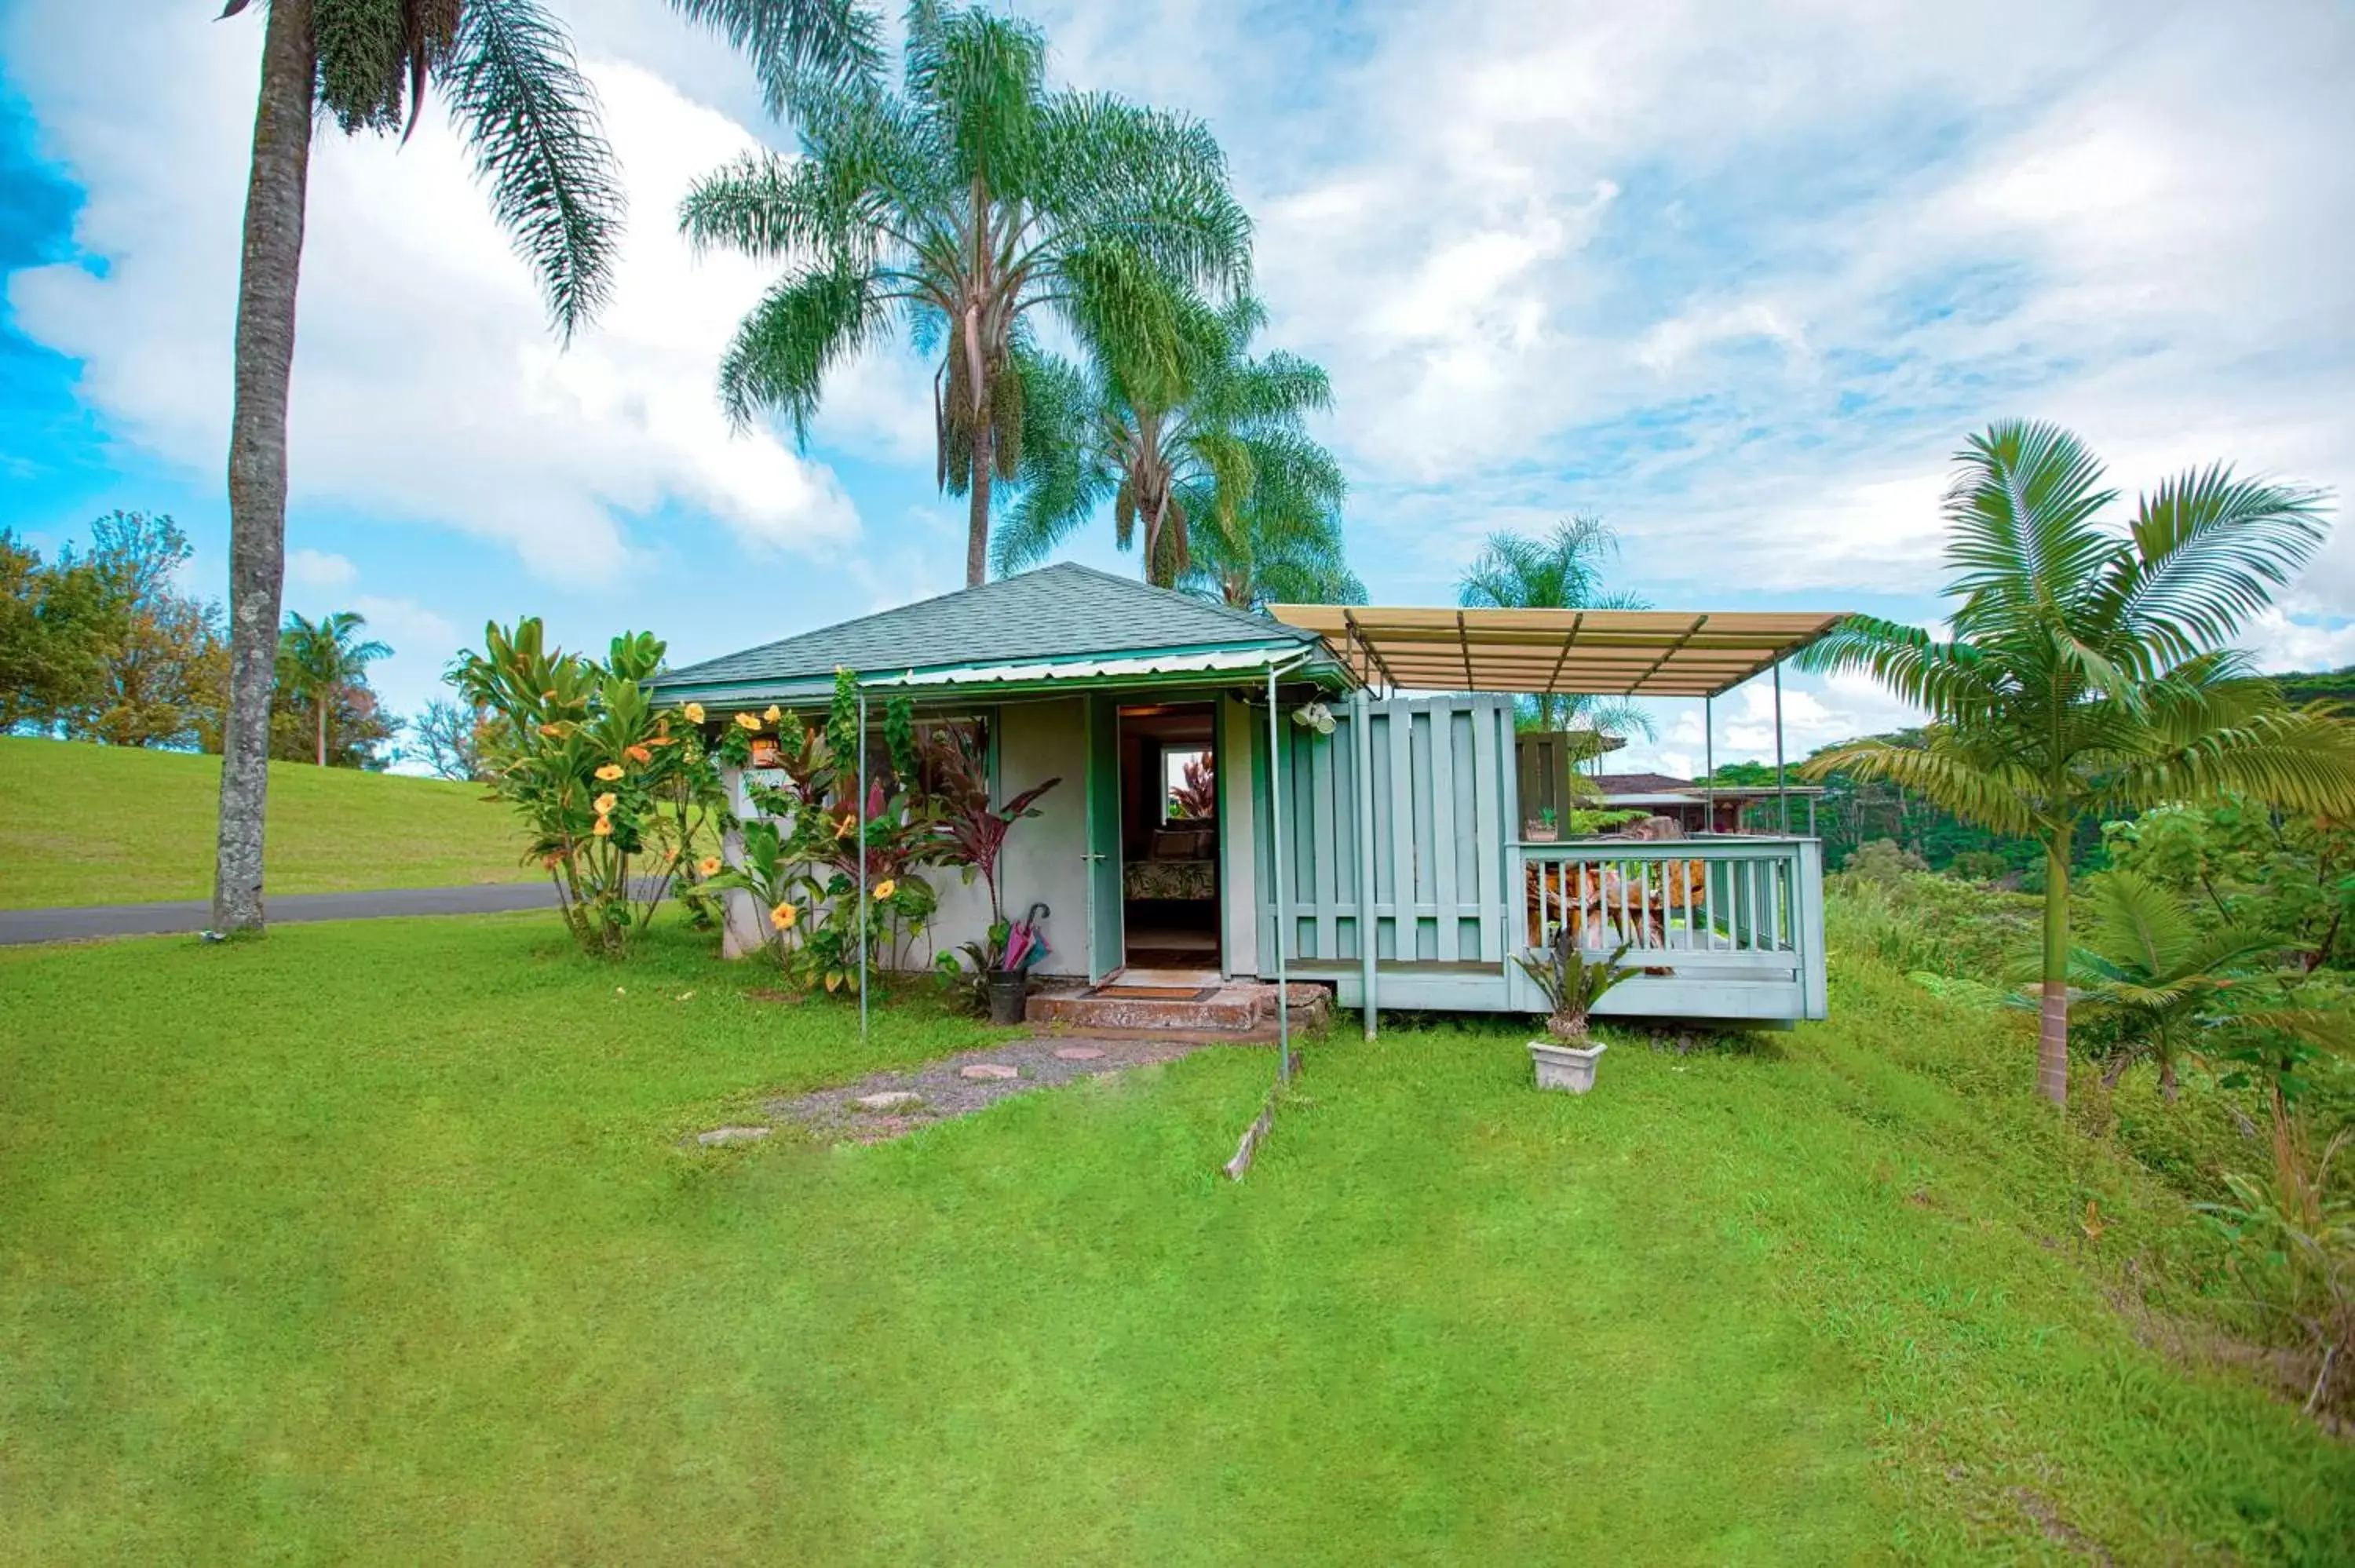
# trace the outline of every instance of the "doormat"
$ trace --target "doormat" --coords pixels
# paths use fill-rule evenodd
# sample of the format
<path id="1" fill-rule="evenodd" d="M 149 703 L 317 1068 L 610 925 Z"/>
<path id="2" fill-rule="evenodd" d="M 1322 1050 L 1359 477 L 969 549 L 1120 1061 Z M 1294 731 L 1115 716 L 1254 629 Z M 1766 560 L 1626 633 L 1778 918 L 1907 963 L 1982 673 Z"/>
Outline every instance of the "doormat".
<path id="1" fill-rule="evenodd" d="M 1170 987 L 1114 984 L 1098 987 L 1087 993 L 1089 997 L 1120 1000 L 1163 1000 L 1183 1001 L 1204 1001 L 1211 999 L 1221 988 L 1218 986 L 1198 987 Z"/>

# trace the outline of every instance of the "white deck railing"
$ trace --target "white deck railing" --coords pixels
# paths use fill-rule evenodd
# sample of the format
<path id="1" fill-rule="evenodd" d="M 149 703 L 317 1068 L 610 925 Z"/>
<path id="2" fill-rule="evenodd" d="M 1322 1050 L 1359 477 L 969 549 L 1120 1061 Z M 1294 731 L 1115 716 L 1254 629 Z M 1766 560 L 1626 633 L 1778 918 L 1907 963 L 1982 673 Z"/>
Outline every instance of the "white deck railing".
<path id="1" fill-rule="evenodd" d="M 1708 987 L 1789 987 L 1773 1015 L 1820 1018 L 1825 1003 L 1820 845 L 1813 839 L 1715 835 L 1657 842 L 1593 840 L 1513 844 L 1514 881 L 1520 895 L 1515 936 L 1521 948 L 1540 946 L 1567 926 L 1582 949 L 1601 957 L 1627 945 L 1626 961 L 1646 968 L 1646 978 L 1629 983 L 1604 1011 L 1690 1012 L 1697 1016 L 1722 1015 L 1701 1001 Z"/>

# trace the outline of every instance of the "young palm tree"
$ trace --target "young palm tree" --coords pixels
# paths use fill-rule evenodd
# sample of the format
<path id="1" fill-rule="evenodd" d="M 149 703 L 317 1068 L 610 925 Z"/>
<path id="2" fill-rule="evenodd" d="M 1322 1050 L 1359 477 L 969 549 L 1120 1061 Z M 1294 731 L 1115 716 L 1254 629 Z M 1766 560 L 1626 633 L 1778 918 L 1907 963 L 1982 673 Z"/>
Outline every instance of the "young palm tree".
<path id="1" fill-rule="evenodd" d="M 225 730 L 213 924 L 221 931 L 260 930 L 271 695 L 282 585 L 287 411 L 312 137 L 324 111 L 345 133 L 412 127 L 430 84 L 439 84 L 499 218 L 538 275 L 558 327 L 569 336 L 603 302 L 623 203 L 611 157 L 598 130 L 592 92 L 579 72 L 566 32 L 538 0 L 268 0 L 245 217 L 237 320 L 229 488 L 231 523 L 229 695 Z M 720 31 L 751 58 L 773 107 L 808 70 L 866 71 L 875 60 L 871 20 L 848 0 L 668 0 L 673 11 Z M 227 0 L 224 19 L 250 9 L 253 0 Z"/>
<path id="2" fill-rule="evenodd" d="M 1493 534 L 1459 582 L 1459 602 L 1466 608 L 1639 609 L 1650 607 L 1641 596 L 1603 589 L 1603 566 L 1619 550 L 1616 533 L 1598 516 L 1574 516 L 1562 521 L 1542 539 L 1504 532 Z M 1531 696 L 1536 729 L 1565 729 L 1577 721 L 1600 732 L 1633 731 L 1653 739 L 1657 732 L 1650 714 L 1635 702 L 1551 692 Z"/>
<path id="3" fill-rule="evenodd" d="M 1302 428 L 1306 414 L 1331 407 L 1329 384 L 1321 367 L 1281 351 L 1254 359 L 1246 353 L 1250 339 L 1266 322 L 1263 304 L 1241 295 L 1221 311 L 1187 294 L 1170 302 L 1172 355 L 1155 344 L 1145 353 L 1083 321 L 1080 336 L 1089 354 L 1081 365 L 1039 357 L 1024 363 L 1026 418 L 1030 427 L 1018 497 L 1000 524 L 994 564 L 1000 576 L 1036 564 L 1109 500 L 1119 548 L 1128 549 L 1141 531 L 1145 577 L 1157 587 L 1176 587 L 1192 565 L 1194 524 L 1223 535 L 1241 533 L 1245 508 L 1263 489 L 1262 504 L 1293 513 L 1315 508 L 1329 518 L 1347 491 L 1337 463 Z"/>
<path id="4" fill-rule="evenodd" d="M 786 275 L 742 323 L 721 367 L 721 397 L 740 423 L 762 409 L 783 410 L 802 436 L 820 406 L 826 373 L 889 333 L 895 312 L 918 352 L 942 354 L 934 382 L 938 480 L 944 492 L 969 497 L 966 583 L 978 586 L 987 572 L 993 481 L 1015 477 L 1022 456 L 1026 383 L 1015 363 L 1028 349 L 1028 313 L 1050 306 L 1142 359 L 1148 338 L 1169 348 L 1169 283 L 1227 288 L 1248 274 L 1249 227 L 1215 142 L 1201 123 L 1096 95 L 1046 89 L 1044 37 L 1032 26 L 978 9 L 944 13 L 923 0 L 911 8 L 901 90 L 888 94 L 858 82 L 815 86 L 795 99 L 803 157 L 748 156 L 700 182 L 683 205 L 682 228 L 698 245 L 726 246 L 786 265 Z"/>
<path id="5" fill-rule="evenodd" d="M 298 613 L 290 613 L 281 632 L 275 671 L 278 685 L 314 707 L 315 722 L 317 766 L 326 767 L 328 751 L 328 715 L 333 698 L 340 689 L 364 682 L 368 664 L 392 655 L 392 648 L 379 641 L 355 641 L 354 635 L 367 624 L 358 612 L 339 610 L 314 622 Z"/>
<path id="6" fill-rule="evenodd" d="M 2115 1025 L 2117 1044 L 2104 1078 L 2113 1086 L 2135 1061 L 2149 1058 L 2158 1067 L 2162 1096 L 2171 1102 L 2178 1093 L 2178 1064 L 2206 1027 L 2227 989 L 2264 972 L 2264 959 L 2285 947 L 2280 936 L 2226 925 L 2204 931 L 2180 899 L 2165 888 L 2123 867 L 2088 880 L 2089 928 L 2085 939 L 2071 952 L 2068 975 L 2073 1000 Z"/>
<path id="7" fill-rule="evenodd" d="M 2050 425 L 2007 422 L 1969 440 L 1947 494 L 1949 596 L 1959 600 L 1948 639 L 1871 617 L 1852 617 L 1808 651 L 1802 663 L 1823 672 L 1862 671 L 1933 717 L 1916 747 L 1867 739 L 1817 753 L 1802 769 L 1817 778 L 1836 769 L 1903 784 L 1963 819 L 2041 842 L 2047 856 L 2038 1083 L 2051 1100 L 2066 1103 L 2070 846 L 2076 825 L 2090 811 L 2126 813 L 2166 802 L 2204 800 L 2231 790 L 2292 810 L 2343 810 L 2355 800 L 2355 735 L 2342 723 L 2294 708 L 2229 641 L 2310 557 L 2326 535 L 2315 492 L 2238 478 L 2223 464 L 2185 473 L 2142 498 L 2123 532 L 2098 521 L 2115 493 L 2103 486 L 2101 465 L 2073 435 Z"/>

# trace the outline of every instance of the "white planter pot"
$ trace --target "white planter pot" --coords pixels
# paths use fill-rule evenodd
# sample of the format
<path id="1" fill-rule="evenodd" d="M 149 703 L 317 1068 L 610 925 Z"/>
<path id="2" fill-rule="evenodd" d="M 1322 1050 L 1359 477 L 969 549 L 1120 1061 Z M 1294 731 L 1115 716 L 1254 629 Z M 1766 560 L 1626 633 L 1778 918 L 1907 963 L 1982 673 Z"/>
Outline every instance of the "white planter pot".
<path id="1" fill-rule="evenodd" d="M 1530 1041 L 1529 1046 L 1535 1068 L 1537 1086 L 1540 1089 L 1558 1089 L 1579 1094 L 1586 1093 L 1594 1084 L 1599 1058 L 1608 1047 L 1600 1042 L 1583 1048 L 1572 1048 L 1550 1042 Z"/>

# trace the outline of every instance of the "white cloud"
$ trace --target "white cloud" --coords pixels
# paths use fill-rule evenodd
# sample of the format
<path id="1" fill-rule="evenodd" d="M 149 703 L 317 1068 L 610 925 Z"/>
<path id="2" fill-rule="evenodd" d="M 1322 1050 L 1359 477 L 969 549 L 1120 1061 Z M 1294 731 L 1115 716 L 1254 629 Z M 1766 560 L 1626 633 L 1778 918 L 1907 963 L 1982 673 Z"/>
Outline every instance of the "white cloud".
<path id="1" fill-rule="evenodd" d="M 284 580 L 288 596 L 330 593 L 350 587 L 357 578 L 357 569 L 349 559 L 342 556 L 300 546 L 286 553 Z"/>
<path id="2" fill-rule="evenodd" d="M 551 338 L 527 272 L 494 223 L 447 122 L 430 111 L 411 141 L 322 134 L 314 153 L 290 440 L 293 508 L 329 504 L 462 530 L 511 546 L 542 575 L 581 581 L 610 577 L 630 558 L 631 519 L 672 505 L 710 514 L 754 551 L 837 545 L 857 535 L 857 513 L 827 468 L 791 453 L 772 433 L 732 433 L 717 406 L 711 377 L 721 346 L 766 280 L 762 269 L 736 258 L 694 259 L 676 235 L 672 213 L 689 179 L 754 143 L 749 132 L 634 66 L 590 61 L 609 133 L 629 181 L 633 214 L 607 313 L 566 350 Z M 238 230 L 259 23 L 212 24 L 193 7 L 128 31 L 92 8 L 51 4 L 22 11 L 8 49 L 48 136 L 90 194 L 76 235 L 103 272 L 65 264 L 16 274 L 10 295 L 25 332 L 83 361 L 82 395 L 127 438 L 191 471 L 215 471 L 225 446 Z"/>

